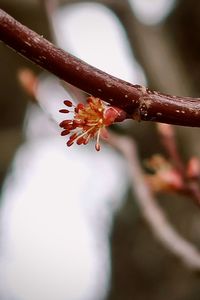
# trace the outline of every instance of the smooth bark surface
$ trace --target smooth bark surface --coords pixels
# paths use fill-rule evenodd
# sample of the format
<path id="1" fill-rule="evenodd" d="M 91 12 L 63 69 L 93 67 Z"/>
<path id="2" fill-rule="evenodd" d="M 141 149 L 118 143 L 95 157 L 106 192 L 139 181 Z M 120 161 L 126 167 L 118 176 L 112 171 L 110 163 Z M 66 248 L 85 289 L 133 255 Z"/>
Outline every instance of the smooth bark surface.
<path id="1" fill-rule="evenodd" d="M 132 118 L 137 120 L 156 121 L 172 124 L 196 127 L 200 127 L 200 98 L 181 97 L 164 94 L 156 91 L 152 91 L 140 85 L 134 85 L 119 79 L 91 66 L 70 54 L 58 48 L 41 36 L 17 21 L 5 12 L 0 9 L 0 38 L 3 42 L 28 59 L 67 82 L 86 92 L 126 111 L 128 118 Z"/>

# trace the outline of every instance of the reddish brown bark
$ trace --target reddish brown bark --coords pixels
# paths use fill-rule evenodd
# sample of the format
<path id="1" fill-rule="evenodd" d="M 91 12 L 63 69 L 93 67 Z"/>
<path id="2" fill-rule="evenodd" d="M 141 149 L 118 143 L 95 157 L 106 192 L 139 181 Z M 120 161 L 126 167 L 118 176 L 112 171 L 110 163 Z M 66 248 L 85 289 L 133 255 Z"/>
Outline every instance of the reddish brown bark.
<path id="1" fill-rule="evenodd" d="M 163 94 L 159 92 L 153 91 L 139 85 L 134 85 L 119 79 L 91 66 L 70 54 L 56 47 L 51 43 L 27 27 L 21 24 L 5 12 L 0 9 L 0 38 L 3 42 L 28 59 L 62 79 L 69 83 L 86 92 L 126 111 L 129 117 L 138 120 L 155 121 L 179 125 L 200 127 L 200 98 L 181 97 Z"/>

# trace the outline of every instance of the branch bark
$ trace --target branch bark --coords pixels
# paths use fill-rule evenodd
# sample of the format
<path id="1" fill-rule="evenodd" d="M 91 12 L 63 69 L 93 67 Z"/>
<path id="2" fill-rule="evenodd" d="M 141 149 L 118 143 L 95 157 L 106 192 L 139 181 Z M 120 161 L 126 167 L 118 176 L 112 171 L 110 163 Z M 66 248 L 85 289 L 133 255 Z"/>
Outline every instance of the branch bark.
<path id="1" fill-rule="evenodd" d="M 139 85 L 134 85 L 112 76 L 98 69 L 91 66 L 70 54 L 58 48 L 38 34 L 20 23 L 1 9 L 0 10 L 0 40 L 25 57 L 38 65 L 54 74 L 63 80 L 90 94 L 124 110 L 127 114 L 127 118 L 131 118 L 137 120 L 153 121 L 178 125 L 196 127 L 200 127 L 200 98 L 182 97 L 169 95 L 154 91 Z"/>

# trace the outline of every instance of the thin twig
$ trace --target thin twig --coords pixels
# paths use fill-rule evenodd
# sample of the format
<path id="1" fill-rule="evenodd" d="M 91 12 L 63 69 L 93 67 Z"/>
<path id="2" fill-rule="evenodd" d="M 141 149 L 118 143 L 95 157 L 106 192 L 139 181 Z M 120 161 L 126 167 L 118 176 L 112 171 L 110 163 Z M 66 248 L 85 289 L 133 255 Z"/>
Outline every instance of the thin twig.
<path id="1" fill-rule="evenodd" d="M 0 9 L 0 39 L 9 46 L 33 62 L 56 75 L 67 82 L 86 92 L 126 111 L 129 117 L 138 120 L 145 120 L 162 122 L 172 124 L 200 127 L 200 98 L 181 97 L 168 95 L 153 91 L 139 85 L 133 85 L 101 71 L 93 67 L 64 51 L 56 47 L 51 43 L 30 29 L 22 25 L 4 11 Z"/>
<path id="2" fill-rule="evenodd" d="M 169 124 L 157 123 L 157 129 L 160 136 L 161 141 L 169 157 L 169 158 L 176 168 L 181 174 L 183 176 L 185 176 L 185 166 L 182 159 L 177 146 L 176 140 L 174 127 L 173 126 Z"/>
<path id="3" fill-rule="evenodd" d="M 184 264 L 192 269 L 196 270 L 200 270 L 200 253 L 195 246 L 186 240 L 182 237 L 180 235 L 169 222 L 166 217 L 163 211 L 159 206 L 154 198 L 145 181 L 143 173 L 139 163 L 139 159 L 134 141 L 129 138 L 111 134 L 109 142 L 117 149 L 121 152 L 127 161 L 133 193 L 135 193 L 137 203 L 140 208 L 144 218 L 149 225 L 153 233 L 164 246 L 172 253 L 182 260 Z"/>

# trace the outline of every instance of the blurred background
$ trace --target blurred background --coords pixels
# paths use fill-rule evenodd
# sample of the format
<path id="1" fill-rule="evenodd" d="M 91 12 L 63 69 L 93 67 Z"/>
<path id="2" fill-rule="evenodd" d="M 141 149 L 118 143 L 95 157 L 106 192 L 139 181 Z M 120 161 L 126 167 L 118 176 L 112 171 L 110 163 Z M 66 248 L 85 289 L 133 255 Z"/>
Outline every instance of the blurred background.
<path id="1" fill-rule="evenodd" d="M 0 87 L 0 144 L 1 224 L 1 300 L 26 300 L 59 300 L 63 299 L 76 300 L 102 299 L 113 300 L 161 300 L 200 300 L 200 275 L 187 268 L 163 247 L 153 234 L 145 222 L 130 190 L 125 162 L 113 149 L 104 145 L 101 153 L 94 153 L 93 146 L 83 149 L 72 148 L 66 150 L 65 141 L 59 137 L 59 132 L 44 113 L 35 105 L 30 103 L 29 98 L 20 85 L 17 76 L 19 69 L 27 67 L 38 74 L 40 82 L 37 93 L 38 100 L 47 112 L 59 121 L 58 109 L 62 107 L 62 101 L 70 96 L 59 81 L 1 44 L 0 49 L 1 58 Z M 200 92 L 199 82 L 200 74 L 200 2 L 196 0 L 123 0 L 82 1 L 52 0 L 0 0 L 0 7 L 24 24 L 58 45 L 91 64 L 127 81 L 171 94 L 190 96 L 197 96 Z M 158 196 L 158 201 L 179 233 L 200 248 L 200 221 L 198 208 L 187 198 L 168 194 Z M 153 154 L 164 153 L 154 123 L 146 123 L 126 122 L 121 125 L 122 131 L 134 137 L 137 143 L 142 163 Z M 176 126 L 177 141 L 182 157 L 186 161 L 192 156 L 199 156 L 200 143 L 199 138 L 199 128 L 185 128 Z"/>

